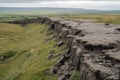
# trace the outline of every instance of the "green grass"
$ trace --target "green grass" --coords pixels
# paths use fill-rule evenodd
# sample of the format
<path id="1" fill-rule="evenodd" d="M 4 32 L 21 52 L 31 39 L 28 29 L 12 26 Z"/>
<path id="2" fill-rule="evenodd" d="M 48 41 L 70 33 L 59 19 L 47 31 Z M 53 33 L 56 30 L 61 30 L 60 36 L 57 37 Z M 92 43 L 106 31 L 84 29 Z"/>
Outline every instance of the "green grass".
<path id="1" fill-rule="evenodd" d="M 44 73 L 53 66 L 58 59 L 59 57 L 51 59 L 52 60 L 47 60 L 47 57 L 50 51 L 53 50 L 55 51 L 55 54 L 64 52 L 60 49 L 63 47 L 55 47 L 56 42 L 55 41 L 54 39 L 48 42 L 45 42 L 45 39 L 47 39 L 53 36 L 55 34 L 50 35 L 47 35 L 48 26 L 47 28 L 45 25 L 37 24 L 29 24 L 25 26 L 15 25 L 14 24 L 0 23 L 0 54 L 1 56 L 5 55 L 9 56 L 8 58 L 4 60 L 0 60 L 0 80 L 56 80 L 58 76 L 56 75 L 51 75 Z"/>
<path id="2" fill-rule="evenodd" d="M 104 15 L 100 14 L 102 15 L 98 14 L 100 15 L 94 15 L 90 14 L 92 15 L 80 15 L 66 16 L 62 16 L 64 17 L 72 19 L 92 19 L 97 21 L 98 22 L 108 23 L 115 24 L 120 24 L 120 15 L 114 15 L 110 14 Z"/>
<path id="3" fill-rule="evenodd" d="M 6 12 L 0 12 L 0 22 L 7 21 L 12 21 L 17 20 L 28 19 L 40 17 L 49 16 L 59 16 L 62 14 L 58 12 L 8 12 L 10 13 Z"/>
<path id="4" fill-rule="evenodd" d="M 1 12 L 0 15 L 0 22 L 5 21 L 10 21 L 17 20 L 28 19 L 40 17 L 46 16 L 47 17 L 62 17 L 74 19 L 92 19 L 97 21 L 98 22 L 109 23 L 116 24 L 120 24 L 120 15 L 118 14 L 83 14 L 77 13 L 79 14 L 71 13 L 67 14 L 63 13 L 51 12 L 28 12 L 30 13 L 24 12 L 11 12 L 9 13 L 5 12 Z"/>
<path id="5" fill-rule="evenodd" d="M 80 80 L 80 77 L 78 72 L 76 71 L 74 71 L 71 76 L 70 79 L 71 80 Z"/>

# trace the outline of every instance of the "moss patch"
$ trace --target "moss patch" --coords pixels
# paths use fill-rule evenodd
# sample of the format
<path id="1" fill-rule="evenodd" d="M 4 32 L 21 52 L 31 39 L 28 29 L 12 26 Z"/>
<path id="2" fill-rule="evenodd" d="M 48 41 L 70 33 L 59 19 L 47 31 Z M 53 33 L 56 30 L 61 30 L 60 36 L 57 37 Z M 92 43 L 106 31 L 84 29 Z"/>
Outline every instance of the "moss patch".
<path id="1" fill-rule="evenodd" d="M 76 71 L 74 71 L 71 76 L 70 79 L 71 80 L 80 80 L 80 77 L 78 72 Z"/>

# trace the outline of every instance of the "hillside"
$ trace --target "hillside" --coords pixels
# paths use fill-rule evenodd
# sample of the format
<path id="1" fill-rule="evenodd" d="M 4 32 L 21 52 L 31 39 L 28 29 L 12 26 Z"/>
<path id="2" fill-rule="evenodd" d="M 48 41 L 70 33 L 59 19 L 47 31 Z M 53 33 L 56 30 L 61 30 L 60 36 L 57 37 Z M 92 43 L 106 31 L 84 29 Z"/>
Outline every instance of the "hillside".
<path id="1" fill-rule="evenodd" d="M 55 53 L 52 55 L 56 56 L 61 53 L 63 52 L 62 47 L 58 47 L 54 45 L 56 45 L 56 42 L 54 38 L 55 34 L 49 34 L 48 31 L 48 27 L 44 26 L 46 25 L 36 24 L 29 24 L 25 26 L 11 24 L 5 23 L 0 23 L 0 80 L 56 80 L 57 76 L 58 75 L 51 75 L 47 74 L 47 72 L 55 63 L 58 59 L 59 57 L 60 56 L 49 59 L 48 58 L 49 54 L 50 56 L 50 52 L 51 52 Z"/>
<path id="2" fill-rule="evenodd" d="M 67 49 L 67 50 L 55 64 L 50 70 L 51 74 L 56 75 L 56 74 L 59 76 L 57 80 L 119 80 L 120 78 L 120 53 L 119 55 L 120 49 L 120 24 L 99 23 L 93 20 L 85 19 L 75 19 L 63 18 L 59 18 L 53 17 L 55 18 L 38 17 L 40 18 L 33 19 L 29 19 L 17 21 L 11 21 L 8 23 L 16 24 L 20 24 L 25 25 L 31 23 L 40 23 L 45 24 L 49 26 L 49 30 L 54 32 L 57 33 L 57 37 L 56 37 L 59 42 L 59 40 L 62 41 L 58 44 L 65 44 Z"/>
<path id="3" fill-rule="evenodd" d="M 39 18 L 28 19 L 13 21 L 9 21 L 5 23 L 1 23 L 0 34 L 1 45 L 0 48 L 0 71 L 1 71 L 0 75 L 0 79 L 3 80 L 119 80 L 120 78 L 120 72 L 119 68 L 120 62 L 120 54 L 119 56 L 120 48 L 120 24 L 100 23 L 96 22 L 95 20 L 85 19 L 79 19 L 79 17 L 75 19 L 75 17 L 62 18 L 58 17 L 49 17 L 51 18 L 43 17 L 37 17 Z"/>

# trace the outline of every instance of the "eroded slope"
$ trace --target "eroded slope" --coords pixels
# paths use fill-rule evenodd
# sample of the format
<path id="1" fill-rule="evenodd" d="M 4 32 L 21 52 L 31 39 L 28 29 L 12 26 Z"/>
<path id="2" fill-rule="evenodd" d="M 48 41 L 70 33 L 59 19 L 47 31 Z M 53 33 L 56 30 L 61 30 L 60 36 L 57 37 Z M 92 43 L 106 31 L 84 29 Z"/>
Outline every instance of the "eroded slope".
<path id="1" fill-rule="evenodd" d="M 65 43 L 68 49 L 66 52 L 56 64 L 50 69 L 50 73 L 53 74 L 59 74 L 59 76 L 58 80 L 68 80 L 75 70 L 78 72 L 81 79 L 82 80 L 120 80 L 120 24 L 113 24 L 95 23 L 94 21 L 88 20 L 74 20 L 62 18 L 38 18 L 36 19 L 31 19 L 22 21 L 18 21 L 10 22 L 11 23 L 24 25 L 32 22 L 32 23 L 36 22 L 37 23 L 41 23 L 49 25 L 49 30 L 50 30 L 57 33 L 57 40 L 62 40 L 60 44 Z"/>

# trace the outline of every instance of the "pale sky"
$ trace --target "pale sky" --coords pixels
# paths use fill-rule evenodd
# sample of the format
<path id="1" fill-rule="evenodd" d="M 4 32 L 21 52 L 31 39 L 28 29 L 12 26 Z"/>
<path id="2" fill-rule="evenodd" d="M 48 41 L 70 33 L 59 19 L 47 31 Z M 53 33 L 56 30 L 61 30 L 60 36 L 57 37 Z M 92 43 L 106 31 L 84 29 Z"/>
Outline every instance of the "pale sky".
<path id="1" fill-rule="evenodd" d="M 115 1 L 109 0 L 105 0 L 107 1 L 101 0 L 91 0 L 93 1 L 87 0 L 88 1 L 82 0 L 0 0 L 0 7 L 55 7 L 70 8 L 83 8 L 88 9 L 103 10 L 120 10 L 120 0 L 113 0 Z"/>

